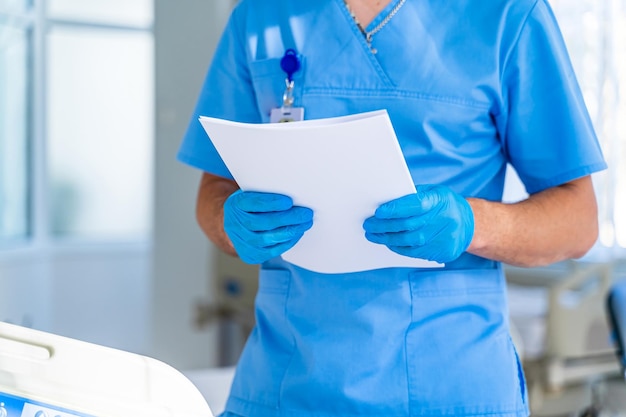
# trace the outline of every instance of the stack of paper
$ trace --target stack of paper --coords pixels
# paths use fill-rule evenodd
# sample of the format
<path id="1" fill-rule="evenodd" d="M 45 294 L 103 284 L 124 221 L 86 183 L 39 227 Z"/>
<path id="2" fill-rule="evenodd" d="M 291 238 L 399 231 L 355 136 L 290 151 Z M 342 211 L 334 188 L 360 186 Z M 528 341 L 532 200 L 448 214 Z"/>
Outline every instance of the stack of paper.
<path id="1" fill-rule="evenodd" d="M 292 197 L 295 204 L 311 208 L 314 212 L 314 225 L 292 249 L 282 255 L 285 260 L 301 267 L 323 273 L 344 273 L 390 267 L 431 267 L 442 266 L 438 263 L 397 255 L 384 246 L 368 242 L 364 236 L 363 221 L 373 215 L 378 205 L 416 191 L 387 112 L 383 110 L 343 117 L 287 123 L 263 124 L 240 123 L 205 117 L 200 118 L 201 123 L 235 180 L 244 191 L 254 191 L 280 193 Z"/>

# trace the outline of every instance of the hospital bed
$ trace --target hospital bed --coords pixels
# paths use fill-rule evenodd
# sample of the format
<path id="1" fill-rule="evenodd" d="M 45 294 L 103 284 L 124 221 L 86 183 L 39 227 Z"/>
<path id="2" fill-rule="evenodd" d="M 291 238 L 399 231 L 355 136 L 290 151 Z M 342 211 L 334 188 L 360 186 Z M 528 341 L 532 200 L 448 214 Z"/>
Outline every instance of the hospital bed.
<path id="1" fill-rule="evenodd" d="M 509 292 L 510 317 L 513 339 L 520 353 L 527 378 L 531 413 L 546 407 L 546 399 L 559 396 L 569 387 L 574 385 L 583 386 L 593 381 L 614 377 L 619 373 L 620 367 L 615 358 L 615 349 L 611 343 L 605 307 L 608 294 L 613 282 L 614 265 L 610 263 L 590 263 L 570 261 L 549 268 L 527 269 L 508 267 L 506 271 Z M 570 406 L 581 409 L 583 404 L 589 404 L 589 400 L 579 395 L 571 401 Z M 578 400 L 580 404 L 572 404 Z"/>
<path id="2" fill-rule="evenodd" d="M 6 323 L 0 322 L 0 417 L 209 417 L 213 415 L 207 402 L 196 386 L 180 372 L 168 365 L 152 358 L 84 342 Z"/>

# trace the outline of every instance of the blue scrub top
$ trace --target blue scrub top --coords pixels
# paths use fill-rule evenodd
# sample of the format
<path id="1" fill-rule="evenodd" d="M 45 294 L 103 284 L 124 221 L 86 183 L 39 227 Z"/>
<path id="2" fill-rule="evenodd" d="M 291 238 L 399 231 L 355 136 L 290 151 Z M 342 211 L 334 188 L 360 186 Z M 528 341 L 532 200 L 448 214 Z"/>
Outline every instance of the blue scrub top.
<path id="1" fill-rule="evenodd" d="M 304 106 L 307 120 L 387 109 L 415 184 L 444 184 L 463 196 L 501 201 L 506 164 L 512 164 L 530 194 L 598 171 L 606 167 L 554 16 L 546 0 L 456 0 L 409 0 L 372 40 L 378 53 L 373 55 L 342 0 L 242 0 L 233 12 L 217 49 L 177 158 L 209 173 L 232 178 L 198 121 L 199 114 L 244 122 L 268 122 L 271 109 L 281 105 L 286 76 L 278 63 L 288 48 L 297 50 L 303 66 L 294 76 L 296 106 Z M 227 407 L 228 412 L 248 416 L 404 416 L 465 415 L 526 416 L 528 411 L 523 373 L 508 333 L 504 276 L 500 264 L 467 253 L 439 270 L 398 268 L 334 275 L 313 273 L 276 258 L 262 265 L 256 302 L 256 325 L 241 356 Z M 394 0 L 368 27 L 374 29 L 398 2 Z"/>

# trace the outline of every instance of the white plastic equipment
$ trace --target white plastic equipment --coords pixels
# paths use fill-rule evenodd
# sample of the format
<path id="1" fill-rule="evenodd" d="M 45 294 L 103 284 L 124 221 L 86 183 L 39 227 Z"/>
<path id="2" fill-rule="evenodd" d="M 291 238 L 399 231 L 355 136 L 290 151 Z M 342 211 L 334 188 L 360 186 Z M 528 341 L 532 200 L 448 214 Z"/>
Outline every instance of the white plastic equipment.
<path id="1" fill-rule="evenodd" d="M 0 417 L 212 417 L 212 413 L 203 396 L 187 378 L 170 366 L 151 358 L 0 322 Z"/>

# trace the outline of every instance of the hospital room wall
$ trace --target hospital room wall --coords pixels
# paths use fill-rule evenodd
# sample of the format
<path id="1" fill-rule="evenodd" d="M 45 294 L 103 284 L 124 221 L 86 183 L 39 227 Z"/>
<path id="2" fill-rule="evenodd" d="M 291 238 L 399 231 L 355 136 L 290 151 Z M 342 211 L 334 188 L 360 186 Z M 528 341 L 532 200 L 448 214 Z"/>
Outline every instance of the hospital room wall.
<path id="1" fill-rule="evenodd" d="M 188 0 L 173 2 L 169 0 L 155 0 L 156 112 L 156 155 L 154 249 L 152 300 L 152 354 L 182 370 L 216 365 L 217 329 L 210 325 L 197 330 L 194 324 L 194 304 L 211 299 L 212 247 L 197 226 L 195 219 L 195 200 L 200 172 L 175 161 L 175 155 L 187 125 L 209 62 L 232 5 L 232 0 Z"/>
<path id="2" fill-rule="evenodd" d="M 217 363 L 217 331 L 212 324 L 196 330 L 193 318 L 195 302 L 211 300 L 212 248 L 197 226 L 194 216 L 195 197 L 200 173 L 176 161 L 175 156 L 216 43 L 232 6 L 231 0 L 154 0 L 155 96 L 154 198 L 152 240 L 125 244 L 60 244 L 36 233 L 31 242 L 19 248 L 0 250 L 0 320 L 91 342 L 153 356 L 183 370 L 213 366 Z M 36 218 L 41 209 L 38 204 L 34 209 Z"/>

